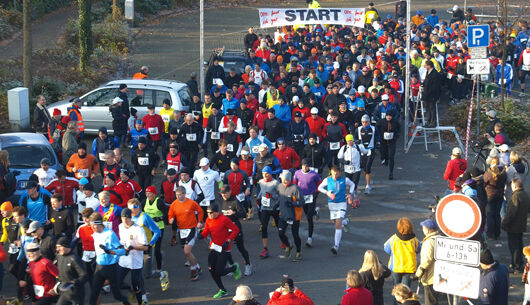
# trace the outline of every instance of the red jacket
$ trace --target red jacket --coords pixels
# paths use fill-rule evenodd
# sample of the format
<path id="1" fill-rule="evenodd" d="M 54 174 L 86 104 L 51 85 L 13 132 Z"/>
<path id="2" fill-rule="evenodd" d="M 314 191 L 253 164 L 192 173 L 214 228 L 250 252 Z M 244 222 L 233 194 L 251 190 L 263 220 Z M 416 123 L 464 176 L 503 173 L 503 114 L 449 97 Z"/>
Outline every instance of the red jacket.
<path id="1" fill-rule="evenodd" d="M 70 177 L 66 177 L 65 182 L 61 183 L 58 178 L 54 178 L 49 184 L 45 186 L 46 190 L 53 194 L 61 194 L 63 198 L 63 206 L 70 206 L 74 204 L 74 196 L 75 192 L 79 187 L 78 180 L 74 178 Z"/>
<path id="2" fill-rule="evenodd" d="M 311 116 L 309 107 L 305 107 L 301 109 L 302 108 L 297 107 L 293 109 L 292 114 L 292 120 L 296 119 L 295 118 L 294 116 L 296 112 L 300 112 L 302 114 L 302 118 L 305 119 L 310 117 Z"/>
<path id="3" fill-rule="evenodd" d="M 165 126 L 162 117 L 158 114 L 152 114 L 154 115 L 146 114 L 142 119 L 145 125 L 145 129 L 147 129 L 153 141 L 159 141 L 161 138 L 161 134 L 165 132 Z"/>
<path id="4" fill-rule="evenodd" d="M 122 195 L 123 203 L 120 207 L 126 207 L 127 203 L 127 201 L 133 198 L 134 198 L 135 194 L 139 193 L 143 190 L 142 189 L 139 184 L 135 181 L 131 179 L 129 179 L 126 183 L 122 180 L 118 180 L 116 183 L 115 187 L 117 188 L 117 192 L 121 195 Z"/>
<path id="5" fill-rule="evenodd" d="M 321 117 L 317 116 L 316 120 L 311 116 L 306 119 L 306 121 L 309 126 L 311 133 L 315 133 L 319 139 L 320 140 L 322 140 L 322 132 L 323 128 L 326 123 L 326 121 Z"/>
<path id="6" fill-rule="evenodd" d="M 349 288 L 345 290 L 346 294 L 342 297 L 341 305 L 373 305 L 373 297 L 371 292 L 362 286 L 361 288 Z"/>
<path id="7" fill-rule="evenodd" d="M 127 200 L 128 202 L 127 196 L 124 192 L 124 189 L 116 184 L 115 184 L 112 188 L 108 186 L 104 187 L 102 191 L 106 191 L 110 192 L 110 202 L 115 205 L 122 207 L 122 208 L 127 207 Z"/>
<path id="8" fill-rule="evenodd" d="M 210 249 L 213 243 L 214 245 L 222 246 L 227 240 L 229 238 L 233 241 L 239 233 L 239 228 L 227 217 L 219 213 L 218 217 L 213 219 L 207 218 L 205 224 L 204 229 L 201 234 L 205 238 L 209 235 L 211 235 Z M 229 243 L 227 248 L 222 250 L 226 252 L 231 249 L 231 243 Z M 231 233 L 228 231 L 231 230 Z"/>
<path id="9" fill-rule="evenodd" d="M 52 297 L 54 297 L 48 293 L 55 286 L 56 280 L 59 274 L 58 267 L 54 265 L 51 261 L 44 257 L 42 257 L 38 260 L 29 262 L 30 274 L 32 280 L 35 293 L 37 299 Z"/>
<path id="10" fill-rule="evenodd" d="M 282 149 L 276 149 L 273 153 L 273 154 L 279 161 L 283 170 L 288 170 L 292 168 L 298 168 L 300 165 L 300 158 L 299 156 L 293 148 L 289 147 L 285 147 Z"/>
<path id="11" fill-rule="evenodd" d="M 166 180 L 162 182 L 160 192 L 160 194 L 164 194 L 164 198 L 163 196 L 165 202 L 171 204 L 176 198 L 175 192 L 173 190 L 175 186 L 175 184 L 177 180 L 176 179 L 172 182 L 169 182 L 166 178 Z"/>
<path id="12" fill-rule="evenodd" d="M 268 112 L 262 113 L 259 111 L 258 110 L 255 114 L 253 122 L 253 126 L 254 125 L 258 126 L 259 130 L 264 130 L 264 125 L 265 121 L 268 117 Z"/>
<path id="13" fill-rule="evenodd" d="M 448 180 L 449 184 L 449 188 L 454 191 L 454 184 L 457 178 L 466 171 L 467 167 L 467 161 L 464 159 L 453 159 L 449 161 L 448 161 L 444 175 L 444 180 Z"/>
<path id="14" fill-rule="evenodd" d="M 249 178 L 253 177 L 254 160 L 249 157 L 246 161 L 242 159 L 239 162 L 239 169 L 245 171 L 247 174 Z"/>
<path id="15" fill-rule="evenodd" d="M 284 295 L 277 291 L 274 292 L 267 305 L 312 305 L 315 303 L 301 291 L 297 289 L 292 293 Z"/>
<path id="16" fill-rule="evenodd" d="M 228 170 L 225 174 L 224 178 L 228 183 L 230 187 L 231 191 L 231 195 L 234 197 L 243 192 L 245 189 L 243 188 L 245 183 L 245 178 L 244 174 L 246 174 L 246 172 L 245 172 L 240 169 L 236 172 L 232 170 Z M 249 184 L 246 188 L 250 188 Z"/>

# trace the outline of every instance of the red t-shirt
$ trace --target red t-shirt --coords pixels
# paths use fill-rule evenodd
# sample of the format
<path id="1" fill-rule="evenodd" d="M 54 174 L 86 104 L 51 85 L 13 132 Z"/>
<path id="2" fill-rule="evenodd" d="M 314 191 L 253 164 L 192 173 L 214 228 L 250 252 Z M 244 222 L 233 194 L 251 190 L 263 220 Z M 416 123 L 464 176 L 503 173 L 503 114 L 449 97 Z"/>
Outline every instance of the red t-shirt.
<path id="1" fill-rule="evenodd" d="M 154 115 L 146 114 L 142 119 L 145 125 L 145 127 L 149 132 L 150 135 L 154 142 L 155 141 L 159 141 L 161 138 L 161 134 L 165 132 L 165 126 L 162 117 L 158 114 L 152 114 Z"/>
<path id="2" fill-rule="evenodd" d="M 74 204 L 74 195 L 75 191 L 79 188 L 78 180 L 70 177 L 66 177 L 64 183 L 61 183 L 58 178 L 53 179 L 49 184 L 45 186 L 46 190 L 53 194 L 61 194 L 63 198 L 63 206 L 70 206 Z"/>
<path id="3" fill-rule="evenodd" d="M 220 213 L 218 217 L 213 219 L 207 218 L 205 224 L 204 229 L 202 233 L 203 237 L 208 237 L 206 236 L 211 235 L 211 239 L 210 246 L 211 247 L 213 242 L 215 245 L 222 246 L 226 242 L 229 237 L 233 241 L 237 236 L 239 232 L 239 228 L 227 217 L 221 214 Z M 222 251 L 228 251 L 231 249 L 231 245 L 228 245 L 228 248 Z M 229 234 L 229 229 L 233 231 Z"/>
<path id="4" fill-rule="evenodd" d="M 94 242 L 92 235 L 94 232 L 91 226 L 86 224 L 82 224 L 78 229 L 76 235 L 76 237 L 80 239 L 82 243 L 82 246 L 83 250 L 88 251 L 95 251 Z"/>
<path id="5" fill-rule="evenodd" d="M 29 262 L 30 274 L 33 284 L 34 291 L 37 299 L 52 297 L 54 297 L 48 293 L 55 286 L 56 280 L 59 274 L 58 267 L 54 265 L 51 261 L 44 257 L 42 257 L 36 261 Z"/>

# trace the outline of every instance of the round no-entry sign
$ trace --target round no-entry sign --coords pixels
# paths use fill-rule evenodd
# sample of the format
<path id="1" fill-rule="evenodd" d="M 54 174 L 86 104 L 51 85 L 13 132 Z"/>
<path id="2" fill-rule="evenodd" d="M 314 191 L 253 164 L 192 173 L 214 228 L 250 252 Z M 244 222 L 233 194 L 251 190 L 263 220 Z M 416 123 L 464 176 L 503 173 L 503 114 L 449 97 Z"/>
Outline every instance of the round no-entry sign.
<path id="1" fill-rule="evenodd" d="M 451 237 L 459 239 L 467 239 L 475 235 L 478 231 L 481 225 L 482 217 L 480 209 L 477 203 L 469 197 L 461 194 L 450 194 L 441 199 L 437 206 L 436 213 L 436 221 L 442 232 Z"/>

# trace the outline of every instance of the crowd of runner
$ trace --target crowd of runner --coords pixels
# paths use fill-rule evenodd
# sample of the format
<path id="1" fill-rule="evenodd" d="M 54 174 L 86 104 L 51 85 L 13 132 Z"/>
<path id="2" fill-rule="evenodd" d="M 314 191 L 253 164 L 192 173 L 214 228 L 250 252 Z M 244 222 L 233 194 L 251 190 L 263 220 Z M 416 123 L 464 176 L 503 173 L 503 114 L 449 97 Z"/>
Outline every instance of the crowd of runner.
<path id="1" fill-rule="evenodd" d="M 58 110 L 48 113 L 45 96 L 39 96 L 33 119 L 36 132 L 46 135 L 65 169 L 51 170 L 49 159 L 41 159 L 41 168 L 34 172 L 18 202 L 6 201 L 10 193 L 8 152 L 0 151 L 2 243 L 9 246 L 7 255 L 2 256 L 17 287 L 13 304 L 21 304 L 26 296 L 37 304 L 84 304 L 86 282 L 90 283 L 89 304 L 98 304 L 101 291 L 111 292 L 114 298 L 124 304 L 148 304 L 143 278 L 159 277 L 163 291 L 169 288 L 169 274 L 163 269 L 168 263 L 161 250 L 165 231 L 171 245 L 181 244 L 192 282 L 201 277 L 202 269 L 193 251 L 198 239 L 208 239 L 208 270 L 219 289 L 213 299 L 228 295 L 221 278 L 231 273 L 235 280 L 255 272 L 244 241 L 242 221 L 258 216 L 262 241 L 260 259 L 268 259 L 270 246 L 284 249 L 282 258 L 302 263 L 302 238 L 298 232 L 305 214 L 308 228 L 305 247 L 313 247 L 314 219 L 320 217 L 319 197 L 324 197 L 334 226 L 329 245 L 331 253 L 338 256 L 343 232 L 348 230 L 347 210 L 359 207 L 361 191 L 366 198 L 378 188 L 372 184 L 372 165 L 388 166 L 388 179 L 394 179 L 394 154 L 403 123 L 405 60 L 411 59 L 411 103 L 420 95 L 425 104 L 426 125 L 436 125 L 436 103 L 448 96 L 454 103 L 471 95 L 471 77 L 466 74 L 465 61 L 469 58 L 464 25 L 478 22 L 469 9 L 465 13 L 455 5 L 451 21 L 440 20 L 433 9 L 426 18 L 419 10 L 412 20 L 411 54 L 405 54 L 405 0 L 396 3 L 396 16 L 380 17 L 372 2 L 366 10 L 366 29 L 336 25 L 281 27 L 272 35 L 256 35 L 251 27 L 243 39 L 248 58 L 244 75 L 232 68 L 227 76 L 218 57 L 206 73 L 207 88 L 202 101 L 194 72 L 187 84 L 194 95 L 189 114 L 174 110 L 167 99 L 158 114 L 152 104 L 143 118 L 136 118 L 136 110 L 130 107 L 125 83 L 111 105 L 113 134 L 102 126 L 90 147 L 85 142 L 82 103 L 77 97 L 65 115 Z M 468 166 L 459 148 L 454 148 L 443 177 L 448 181 L 448 193 L 462 193 L 476 200 L 482 209 L 485 227 L 473 238 L 483 243 L 480 298 L 483 304 L 507 305 L 509 268 L 495 260 L 487 247 L 500 238 L 501 228 L 507 232 L 511 257 L 511 272 L 524 272 L 525 302 L 530 302 L 530 288 L 523 254 L 530 260 L 530 246 L 523 249 L 522 239 L 530 204 L 523 185 L 529 167 L 518 153 L 510 150 L 511 143 L 494 111 L 489 110 L 490 125 L 484 141 L 491 146 L 486 173 Z M 383 279 L 392 275 L 394 286 L 392 294 L 398 304 L 419 304 L 417 295 L 410 290 L 411 280 L 419 280 L 425 289 L 425 304 L 437 304 L 441 297 L 433 288 L 434 237 L 439 234 L 435 221 L 429 218 L 420 223 L 425 237 L 420 243 L 409 218 L 398 219 L 397 232 L 384 243 L 384 251 L 390 255 L 388 267 L 381 263 L 373 250 L 367 250 L 361 269 L 347 272 L 347 288 L 341 304 L 383 304 Z M 500 58 L 506 58 L 504 76 L 509 95 L 516 74 L 524 96 L 526 76 L 530 76 L 530 33 L 525 22 L 519 22 L 509 39 L 506 57 L 499 42 L 503 27 L 499 22 L 490 24 L 492 39 L 488 51 L 492 66 L 491 81 L 500 81 Z M 314 304 L 289 278 L 270 296 L 269 304 Z M 238 286 L 233 304 L 258 304 L 248 286 Z M 243 259 L 243 265 L 236 264 L 231 246 L 235 246 Z M 269 234 L 277 233 L 282 245 L 269 245 Z M 134 79 L 148 78 L 148 67 L 142 67 Z M 161 184 L 152 185 L 156 173 L 164 172 Z M 119 290 L 126 285 L 130 290 L 129 299 Z M 128 272 L 132 275 L 130 285 L 122 282 Z M 124 150 L 130 154 L 130 161 L 123 157 Z M 315 0 L 308 5 L 319 8 Z"/>

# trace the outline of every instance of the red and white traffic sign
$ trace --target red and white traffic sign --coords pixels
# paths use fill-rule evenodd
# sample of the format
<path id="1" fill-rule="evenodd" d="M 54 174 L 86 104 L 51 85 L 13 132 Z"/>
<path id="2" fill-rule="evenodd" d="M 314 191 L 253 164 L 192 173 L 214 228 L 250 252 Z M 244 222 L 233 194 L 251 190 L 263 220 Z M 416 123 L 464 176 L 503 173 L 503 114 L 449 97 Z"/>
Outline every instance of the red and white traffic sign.
<path id="1" fill-rule="evenodd" d="M 441 199 L 436 208 L 436 221 L 438 226 L 442 232 L 451 237 L 459 239 L 467 239 L 475 235 L 478 231 L 482 222 L 482 217 L 480 209 L 477 203 L 469 197 L 461 194 L 450 194 Z"/>

